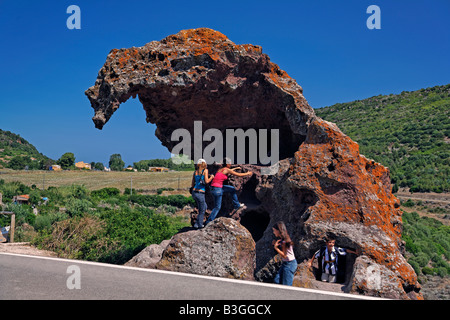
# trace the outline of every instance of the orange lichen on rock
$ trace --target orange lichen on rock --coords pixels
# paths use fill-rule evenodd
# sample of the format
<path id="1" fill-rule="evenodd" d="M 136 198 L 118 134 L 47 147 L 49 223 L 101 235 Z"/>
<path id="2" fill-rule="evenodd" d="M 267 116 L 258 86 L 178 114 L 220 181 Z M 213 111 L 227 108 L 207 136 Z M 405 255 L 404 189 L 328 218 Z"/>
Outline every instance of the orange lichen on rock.
<path id="1" fill-rule="evenodd" d="M 289 180 L 299 188 L 308 190 L 314 194 L 317 199 L 314 204 L 308 208 L 308 216 L 304 223 L 306 231 L 320 238 L 325 238 L 329 233 L 338 237 L 338 241 L 344 239 L 360 249 L 364 255 L 368 257 L 377 264 L 385 267 L 396 275 L 400 284 L 414 294 L 410 297 L 421 299 L 421 295 L 416 293 L 420 287 L 417 282 L 417 278 L 413 269 L 406 261 L 399 250 L 402 244 L 401 237 L 401 213 L 396 199 L 391 192 L 389 170 L 380 164 L 366 158 L 359 154 L 359 148 L 357 144 L 344 134 L 334 125 L 317 118 L 310 126 L 306 139 L 295 154 L 294 161 L 290 167 L 289 174 Z M 408 295 L 398 293 L 403 297 Z"/>

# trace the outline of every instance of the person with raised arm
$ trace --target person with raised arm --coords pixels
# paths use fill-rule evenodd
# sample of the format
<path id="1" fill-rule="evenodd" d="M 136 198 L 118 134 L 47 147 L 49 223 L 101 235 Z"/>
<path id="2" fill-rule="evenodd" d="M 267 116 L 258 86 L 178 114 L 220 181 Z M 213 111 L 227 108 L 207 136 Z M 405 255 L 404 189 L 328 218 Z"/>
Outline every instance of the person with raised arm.
<path id="1" fill-rule="evenodd" d="M 253 173 L 250 171 L 243 173 L 235 172 L 241 167 L 238 167 L 231 169 L 231 160 L 228 158 L 223 158 L 222 166 L 215 175 L 211 183 L 210 188 L 212 194 L 214 198 L 214 202 L 215 204 L 208 219 L 205 224 L 207 224 L 215 219 L 221 207 L 223 194 L 228 193 L 231 195 L 234 209 L 236 210 L 244 207 L 244 204 L 240 203 L 237 196 L 235 187 L 230 185 L 224 185 L 224 181 L 227 180 L 229 175 L 239 176 L 237 177 L 251 176 Z"/>

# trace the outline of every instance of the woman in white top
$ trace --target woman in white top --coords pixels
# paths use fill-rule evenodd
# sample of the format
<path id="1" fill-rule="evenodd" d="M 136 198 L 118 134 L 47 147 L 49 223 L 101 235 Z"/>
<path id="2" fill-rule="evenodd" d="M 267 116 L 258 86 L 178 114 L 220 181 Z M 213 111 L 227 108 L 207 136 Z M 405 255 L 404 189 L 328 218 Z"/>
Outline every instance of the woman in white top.
<path id="1" fill-rule="evenodd" d="M 274 248 L 277 252 L 282 258 L 282 264 L 277 274 L 274 279 L 274 283 L 288 285 L 292 286 L 294 277 L 297 267 L 297 262 L 294 255 L 293 250 L 293 242 L 290 237 L 285 226 L 284 222 L 280 221 L 274 225 L 272 229 L 274 234 L 278 238 L 274 243 Z"/>

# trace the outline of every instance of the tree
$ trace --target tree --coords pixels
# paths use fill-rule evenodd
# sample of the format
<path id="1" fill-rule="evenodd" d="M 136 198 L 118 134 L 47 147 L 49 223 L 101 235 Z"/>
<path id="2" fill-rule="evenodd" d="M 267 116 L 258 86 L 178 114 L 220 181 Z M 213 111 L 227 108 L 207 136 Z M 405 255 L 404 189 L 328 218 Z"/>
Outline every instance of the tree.
<path id="1" fill-rule="evenodd" d="M 125 163 L 122 159 L 120 154 L 114 154 L 110 156 L 109 165 L 110 169 L 114 171 L 119 171 L 123 170 Z"/>
<path id="2" fill-rule="evenodd" d="M 68 152 L 68 153 L 63 154 L 59 160 L 57 162 L 61 167 L 61 168 L 66 170 L 73 166 L 75 162 L 75 157 L 73 153 Z"/>
<path id="3" fill-rule="evenodd" d="M 31 165 L 31 159 L 27 156 L 16 156 L 12 158 L 8 165 L 9 168 L 16 170 L 22 170 L 26 168 L 24 167 Z"/>
<path id="4" fill-rule="evenodd" d="M 95 164 L 93 168 L 95 168 L 97 170 L 102 171 L 104 170 L 104 166 L 103 163 L 99 162 L 95 163 Z"/>

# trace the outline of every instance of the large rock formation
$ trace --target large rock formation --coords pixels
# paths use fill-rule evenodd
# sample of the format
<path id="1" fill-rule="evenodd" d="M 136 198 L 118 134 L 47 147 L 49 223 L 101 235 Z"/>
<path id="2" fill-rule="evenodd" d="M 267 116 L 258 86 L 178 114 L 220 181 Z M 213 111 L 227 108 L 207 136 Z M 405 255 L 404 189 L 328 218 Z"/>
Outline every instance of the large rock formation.
<path id="1" fill-rule="evenodd" d="M 257 173 L 251 177 L 231 179 L 238 189 L 240 198 L 248 207 L 235 217 L 251 232 L 256 243 L 256 271 L 263 269 L 273 256 L 271 226 L 278 220 L 283 220 L 296 243 L 295 253 L 299 263 L 308 258 L 323 244 L 324 237 L 334 235 L 339 246 L 361 250 L 361 256 L 350 261 L 353 265 L 348 274 L 346 288 L 350 292 L 399 298 L 421 298 L 415 273 L 403 256 L 401 211 L 397 199 L 392 195 L 388 169 L 359 154 L 359 146 L 333 124 L 318 118 L 304 97 L 300 86 L 263 53 L 261 47 L 252 45 L 236 45 L 221 33 L 208 29 L 183 30 L 160 41 L 154 41 L 137 48 L 112 50 L 99 73 L 95 85 L 85 91 L 95 111 L 94 124 L 101 129 L 121 104 L 131 97 L 139 96 L 147 115 L 147 121 L 157 124 L 156 135 L 167 148 L 172 149 L 177 142 L 170 141 L 174 129 L 185 128 L 193 135 L 194 121 L 202 120 L 204 131 L 212 127 L 224 131 L 229 128 L 279 129 L 280 134 L 280 164 L 278 172 L 271 176 L 261 175 L 258 166 L 242 166 Z M 298 277 L 305 279 L 312 276 L 302 263 L 298 270 Z M 228 214 L 231 210 L 225 197 L 221 214 Z M 170 263 L 165 259 L 168 268 Z"/>
<path id="2" fill-rule="evenodd" d="M 156 135 L 170 151 L 178 142 L 171 141 L 172 132 L 179 128 L 188 129 L 193 134 L 194 121 L 203 121 L 203 130 L 215 128 L 223 131 L 228 128 L 280 129 L 280 151 L 284 157 L 293 155 L 301 141 L 305 137 L 308 125 L 314 116 L 314 112 L 302 95 L 302 88 L 263 53 L 261 47 L 252 45 L 236 45 L 221 33 L 208 29 L 184 30 L 165 39 L 148 43 L 144 47 L 125 49 L 115 49 L 110 52 L 104 65 L 99 72 L 95 85 L 85 91 L 96 113 L 93 119 L 96 127 L 101 129 L 123 102 L 138 96 L 146 111 L 147 121 L 157 125 Z"/>

